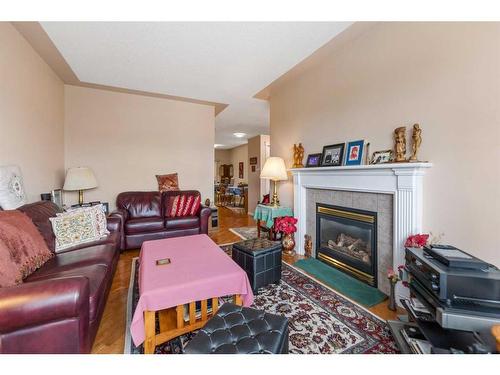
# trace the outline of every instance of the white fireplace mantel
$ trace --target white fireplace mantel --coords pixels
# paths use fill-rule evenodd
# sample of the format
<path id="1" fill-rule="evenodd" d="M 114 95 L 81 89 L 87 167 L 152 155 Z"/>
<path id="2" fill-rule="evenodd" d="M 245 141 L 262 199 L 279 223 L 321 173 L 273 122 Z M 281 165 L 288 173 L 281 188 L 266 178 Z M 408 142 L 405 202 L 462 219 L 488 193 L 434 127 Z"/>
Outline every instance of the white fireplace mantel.
<path id="1" fill-rule="evenodd" d="M 293 176 L 294 188 L 294 215 L 298 220 L 298 224 L 296 236 L 296 251 L 300 254 L 304 254 L 304 236 L 306 232 L 306 189 L 324 189 L 389 194 L 393 194 L 393 264 L 394 270 L 404 262 L 404 242 L 409 235 L 422 232 L 422 200 L 423 176 L 426 169 L 432 167 L 431 163 L 417 162 L 419 163 L 398 163 L 371 165 L 331 167 L 289 169 Z"/>

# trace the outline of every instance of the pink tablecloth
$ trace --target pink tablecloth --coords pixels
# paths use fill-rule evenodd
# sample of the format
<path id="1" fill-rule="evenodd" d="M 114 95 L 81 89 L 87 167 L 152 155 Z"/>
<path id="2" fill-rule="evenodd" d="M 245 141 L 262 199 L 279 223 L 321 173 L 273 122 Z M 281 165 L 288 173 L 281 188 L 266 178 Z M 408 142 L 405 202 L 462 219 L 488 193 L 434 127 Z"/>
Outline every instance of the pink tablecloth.
<path id="1" fill-rule="evenodd" d="M 140 296 L 131 324 L 131 335 L 136 346 L 141 344 L 145 340 L 144 319 L 144 311 L 156 311 L 195 301 L 211 298 L 237 294 L 241 294 L 244 306 L 249 306 L 253 301 L 253 293 L 246 273 L 206 235 L 196 235 L 162 240 L 148 241 L 143 243 L 140 254 L 139 282 Z M 157 259 L 170 258 L 172 264 L 160 266 L 155 265 Z"/>

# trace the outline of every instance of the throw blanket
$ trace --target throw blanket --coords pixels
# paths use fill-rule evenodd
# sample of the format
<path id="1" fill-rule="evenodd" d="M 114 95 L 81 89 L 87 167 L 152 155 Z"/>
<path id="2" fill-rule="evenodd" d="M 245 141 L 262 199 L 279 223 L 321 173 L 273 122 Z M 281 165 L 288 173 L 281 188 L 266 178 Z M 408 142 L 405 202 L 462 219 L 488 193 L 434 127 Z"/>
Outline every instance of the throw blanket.
<path id="1" fill-rule="evenodd" d="M 40 267 L 54 255 L 48 248 L 43 238 L 29 217 L 20 211 L 11 210 L 9 211 L 0 211 L 0 287 L 16 285 Z"/>

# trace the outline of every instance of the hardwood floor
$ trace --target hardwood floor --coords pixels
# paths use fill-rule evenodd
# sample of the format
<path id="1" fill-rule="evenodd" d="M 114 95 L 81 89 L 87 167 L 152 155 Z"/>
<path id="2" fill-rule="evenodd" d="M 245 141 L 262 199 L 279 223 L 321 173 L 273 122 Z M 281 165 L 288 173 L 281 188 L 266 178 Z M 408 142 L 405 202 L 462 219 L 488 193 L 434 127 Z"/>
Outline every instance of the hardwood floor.
<path id="1" fill-rule="evenodd" d="M 132 259 L 139 255 L 139 250 L 130 250 L 121 254 L 103 316 L 92 350 L 92 354 L 122 354 L 124 348 L 126 307 L 130 278 Z M 246 214 L 237 214 L 226 208 L 219 208 L 219 225 L 217 229 L 210 231 L 209 235 L 217 244 L 225 244 L 239 241 L 241 238 L 228 230 L 231 228 L 255 225 L 255 220 Z M 383 319 L 396 319 L 398 313 L 392 311 L 387 308 L 387 301 L 383 302 L 368 309 Z M 292 264 L 300 258 L 298 256 L 292 257 L 284 256 L 285 261 Z"/>

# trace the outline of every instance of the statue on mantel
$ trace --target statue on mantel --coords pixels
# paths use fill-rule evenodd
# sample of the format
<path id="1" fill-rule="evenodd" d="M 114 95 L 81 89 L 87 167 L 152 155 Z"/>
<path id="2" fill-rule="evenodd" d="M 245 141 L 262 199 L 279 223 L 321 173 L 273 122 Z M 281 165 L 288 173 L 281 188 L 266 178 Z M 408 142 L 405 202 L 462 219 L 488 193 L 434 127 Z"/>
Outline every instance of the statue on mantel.
<path id="1" fill-rule="evenodd" d="M 415 124 L 413 125 L 412 144 L 412 154 L 410 158 L 409 159 L 410 162 L 416 162 L 418 161 L 417 156 L 418 151 L 420 147 L 422 140 L 421 136 L 422 130 L 419 125 L 420 124 Z"/>
<path id="2" fill-rule="evenodd" d="M 304 253 L 306 258 L 310 258 L 312 255 L 312 238 L 310 235 L 306 234 L 305 233 L 304 240 Z"/>
<path id="3" fill-rule="evenodd" d="M 302 162 L 303 161 L 304 153 L 304 149 L 301 143 L 299 143 L 298 146 L 295 143 L 293 150 L 294 150 L 294 154 L 293 159 L 294 157 L 294 163 L 292 167 L 293 168 L 303 168 L 304 166 Z"/>
<path id="4" fill-rule="evenodd" d="M 406 127 L 402 126 L 404 127 L 399 127 L 395 129 L 394 133 L 395 145 L 395 157 L 394 161 L 397 162 L 405 162 L 406 160 Z"/>

